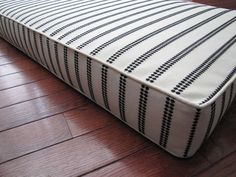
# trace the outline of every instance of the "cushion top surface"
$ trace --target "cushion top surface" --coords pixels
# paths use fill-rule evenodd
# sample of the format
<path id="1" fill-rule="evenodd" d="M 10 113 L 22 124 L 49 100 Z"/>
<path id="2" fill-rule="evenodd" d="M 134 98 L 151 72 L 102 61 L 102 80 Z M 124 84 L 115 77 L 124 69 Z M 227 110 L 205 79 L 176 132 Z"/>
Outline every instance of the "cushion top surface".
<path id="1" fill-rule="evenodd" d="M 14 1 L 6 0 L 0 0 L 0 14 L 16 21 L 54 40 L 80 52 L 104 64 L 137 81 L 154 88 L 163 93 L 168 94 L 186 103 L 197 106 L 202 106 L 210 103 L 220 95 L 235 78 L 236 66 L 236 13 L 235 11 L 189 2 L 166 0 L 79 0 L 52 0 L 48 1 L 42 0 L 18 0 Z"/>

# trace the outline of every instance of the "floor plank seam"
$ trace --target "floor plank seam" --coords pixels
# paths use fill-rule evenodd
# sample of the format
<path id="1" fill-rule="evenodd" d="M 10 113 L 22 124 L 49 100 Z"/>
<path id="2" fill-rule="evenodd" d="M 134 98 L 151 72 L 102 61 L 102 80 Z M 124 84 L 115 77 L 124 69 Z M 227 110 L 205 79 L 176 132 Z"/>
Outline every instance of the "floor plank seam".
<path id="1" fill-rule="evenodd" d="M 236 152 L 236 150 L 233 151 L 225 156 L 221 158 L 207 167 L 201 170 L 197 173 L 189 177 L 196 177 L 201 174 L 208 170 L 212 167 L 219 163 L 230 156 L 234 153 Z"/>
<path id="2" fill-rule="evenodd" d="M 69 138 L 60 142 L 58 142 L 54 144 L 47 146 L 44 147 L 33 151 L 25 154 L 23 155 L 21 155 L 19 156 L 8 160 L 0 163 L 0 166 L 4 164 L 5 163 L 15 160 L 20 158 L 34 153 L 40 151 L 54 146 L 65 142 L 73 139 L 73 137 L 72 137 L 70 138 Z"/>
<path id="3" fill-rule="evenodd" d="M 152 145 L 148 144 L 146 146 L 145 144 L 142 148 L 135 151 L 127 155 L 117 159 L 111 162 L 101 166 L 90 171 L 82 174 L 78 176 L 82 176 L 81 177 L 96 171 L 105 167 L 113 164 L 119 161 L 129 157 L 130 156 L 131 156 L 146 149 Z"/>
<path id="4" fill-rule="evenodd" d="M 2 109 L 12 106 L 26 102 L 41 98 L 56 94 L 57 94 L 62 91 L 64 91 L 69 89 L 71 88 L 66 88 L 64 89 L 63 89 L 59 91 L 58 90 L 55 94 L 55 92 L 41 96 L 26 100 L 22 101 L 12 104 L 6 106 L 0 107 L 0 109 Z"/>
<path id="5" fill-rule="evenodd" d="M 0 89 L 0 91 L 4 91 L 9 89 L 16 88 L 17 87 L 26 85 L 38 82 L 39 81 L 45 80 L 53 77 L 54 76 L 49 76 L 46 78 L 44 78 L 30 82 L 27 82 L 27 83 L 14 86 L 2 89 Z M 1 109 L 1 108 L 0 107 L 0 109 Z"/>
<path id="6" fill-rule="evenodd" d="M 11 159 L 8 160 L 0 163 L 0 165 L 1 165 L 10 161 L 12 161 L 22 157 L 26 156 L 30 154 L 32 154 L 39 151 L 52 147 L 65 142 L 73 139 L 79 138 L 86 135 L 90 134 L 90 133 L 98 131 L 112 125 L 112 123 L 111 123 L 107 125 L 93 130 L 83 134 L 76 136 L 72 137 L 74 136 L 71 134 L 71 138 L 64 140 L 60 142 L 58 142 L 54 144 L 40 148 L 31 152 L 27 153 L 23 155 L 21 155 L 15 158 Z M 51 117 L 50 115 L 49 119 Z M 65 121 L 67 122 L 66 119 Z M 21 126 L 23 126 L 22 124 Z"/>
<path id="7" fill-rule="evenodd" d="M 13 127 L 2 130 L 0 130 L 0 133 L 6 131 L 16 128 L 22 126 L 35 122 L 45 119 L 50 118 L 54 116 L 56 116 L 64 113 L 64 112 L 71 111 L 78 108 L 77 106 L 76 108 L 72 108 L 67 110 L 63 112 L 56 113 L 57 114 L 52 114 L 48 116 L 43 117 L 39 119 L 30 121 L 31 122 L 24 123 L 20 125 L 14 126 Z"/>

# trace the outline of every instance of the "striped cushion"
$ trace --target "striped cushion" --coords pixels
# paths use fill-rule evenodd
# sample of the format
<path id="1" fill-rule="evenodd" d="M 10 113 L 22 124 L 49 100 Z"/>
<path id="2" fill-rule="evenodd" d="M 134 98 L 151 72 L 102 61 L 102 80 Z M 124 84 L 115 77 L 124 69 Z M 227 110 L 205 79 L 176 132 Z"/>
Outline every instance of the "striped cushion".
<path id="1" fill-rule="evenodd" d="M 236 93 L 235 85 L 236 59 L 236 12 L 234 11 L 195 3 L 174 0 L 44 0 L 0 0 L 0 35 L 68 84 L 100 105 L 130 126 L 172 154 L 179 157 L 191 157 L 212 132 L 231 103 Z"/>

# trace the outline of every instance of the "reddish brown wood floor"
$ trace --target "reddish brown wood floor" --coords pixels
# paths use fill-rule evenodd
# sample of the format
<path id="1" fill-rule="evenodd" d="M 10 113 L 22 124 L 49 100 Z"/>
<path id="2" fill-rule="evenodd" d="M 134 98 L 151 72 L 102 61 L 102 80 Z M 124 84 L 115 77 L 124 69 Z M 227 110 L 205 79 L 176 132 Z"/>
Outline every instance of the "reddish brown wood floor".
<path id="1" fill-rule="evenodd" d="M 0 177 L 6 177 L 15 176 L 19 177 L 23 176 L 27 177 L 48 176 L 54 177 L 75 176 L 134 176 L 185 177 L 195 176 L 200 177 L 236 177 L 236 140 L 235 136 L 236 128 L 236 100 L 228 111 L 223 120 L 210 138 L 193 158 L 184 160 L 173 157 L 119 121 L 114 117 L 60 81 L 47 71 L 20 52 L 16 49 L 0 39 Z M 235 8 L 236 2 L 227 0 L 222 6 Z M 222 5 L 222 1 L 209 0 L 208 3 L 216 5 Z"/>

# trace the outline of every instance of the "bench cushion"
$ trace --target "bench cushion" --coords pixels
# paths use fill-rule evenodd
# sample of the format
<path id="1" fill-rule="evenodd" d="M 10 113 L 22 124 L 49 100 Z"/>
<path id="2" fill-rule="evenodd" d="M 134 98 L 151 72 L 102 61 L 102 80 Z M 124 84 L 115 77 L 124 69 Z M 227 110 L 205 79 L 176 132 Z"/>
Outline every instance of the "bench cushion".
<path id="1" fill-rule="evenodd" d="M 190 2 L 174 0 L 48 0 L 0 0 L 0 36 L 8 41 L 65 82 L 77 90 L 158 145 L 175 156 L 185 158 L 193 155 L 210 135 L 232 102 L 236 92 L 235 84 L 236 60 L 236 11 Z"/>

